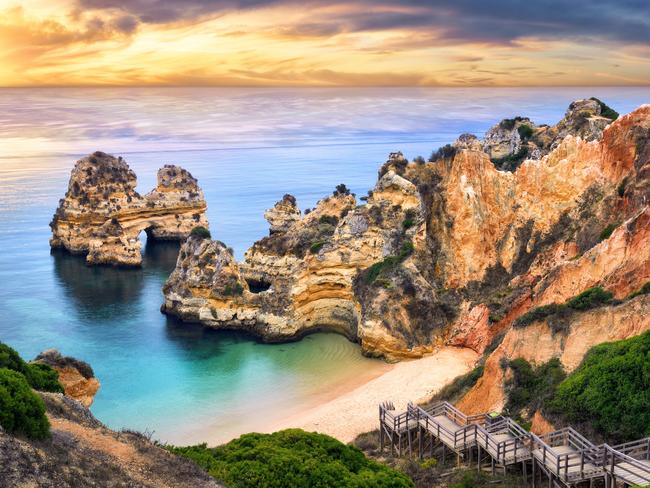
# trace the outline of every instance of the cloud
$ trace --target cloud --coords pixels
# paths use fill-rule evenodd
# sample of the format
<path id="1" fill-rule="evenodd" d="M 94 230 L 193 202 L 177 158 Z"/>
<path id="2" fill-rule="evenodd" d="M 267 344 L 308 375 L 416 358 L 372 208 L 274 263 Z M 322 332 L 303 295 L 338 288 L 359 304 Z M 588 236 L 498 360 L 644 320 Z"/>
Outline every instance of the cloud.
<path id="1" fill-rule="evenodd" d="M 623 42 L 646 44 L 650 43 L 650 2 L 643 0 L 543 0 L 523 2 L 519 0 L 457 0 L 453 2 L 440 0 L 351 0 L 347 2 L 329 2 L 320 0 L 78 0 L 80 7 L 94 9 L 111 9 L 126 12 L 147 23 L 164 23 L 232 12 L 274 7 L 301 9 L 306 13 L 313 12 L 318 21 L 304 26 L 288 26 L 280 28 L 305 35 L 329 36 L 344 32 L 354 32 L 407 29 L 426 32 L 432 30 L 444 33 L 443 37 L 460 42 L 477 42 L 507 43 L 522 37 L 605 39 Z M 324 16 L 314 11 L 320 8 L 327 8 L 332 12 Z"/>

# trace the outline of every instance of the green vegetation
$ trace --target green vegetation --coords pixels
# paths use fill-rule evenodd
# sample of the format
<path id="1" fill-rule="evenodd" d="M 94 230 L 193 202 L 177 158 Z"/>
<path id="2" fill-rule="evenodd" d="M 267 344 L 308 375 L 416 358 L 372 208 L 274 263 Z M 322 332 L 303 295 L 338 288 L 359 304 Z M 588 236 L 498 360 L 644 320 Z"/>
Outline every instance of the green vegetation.
<path id="1" fill-rule="evenodd" d="M 607 118 L 611 120 L 615 120 L 619 117 L 619 113 L 597 98 L 592 96 L 590 99 L 596 101 L 600 106 L 602 116 Z"/>
<path id="2" fill-rule="evenodd" d="M 650 294 L 650 281 L 642 285 L 641 288 L 631 293 L 627 298 L 627 299 L 631 299 L 641 295 Z"/>
<path id="3" fill-rule="evenodd" d="M 525 427 L 529 429 L 529 423 L 522 416 L 522 410 L 531 414 L 543 406 L 545 401 L 552 397 L 558 384 L 565 379 L 566 375 L 558 358 L 554 358 L 537 367 L 533 367 L 529 362 L 522 358 L 518 358 L 507 362 L 512 372 L 512 376 L 504 383 L 507 399 L 505 411 Z"/>
<path id="4" fill-rule="evenodd" d="M 563 304 L 554 303 L 534 308 L 518 318 L 513 325 L 516 327 L 522 327 L 530 324 L 536 321 L 555 316 L 563 316 L 565 317 L 573 311 L 582 311 L 598 307 L 612 302 L 614 294 L 599 287 L 593 287 L 588 289 L 576 296 L 569 299 Z"/>
<path id="5" fill-rule="evenodd" d="M 314 254 L 318 253 L 323 246 L 327 243 L 327 241 L 321 240 L 320 240 L 311 244 L 310 249 L 311 253 Z"/>
<path id="6" fill-rule="evenodd" d="M 196 226 L 191 230 L 190 234 L 191 236 L 195 236 L 204 239 L 210 239 L 211 235 L 210 231 L 206 228 L 202 226 Z"/>
<path id="7" fill-rule="evenodd" d="M 336 216 L 328 215 L 322 215 L 319 219 L 319 223 L 322 224 L 326 224 L 330 225 L 335 226 L 338 224 L 338 219 Z"/>
<path id="8" fill-rule="evenodd" d="M 590 350 L 580 366 L 558 386 L 554 397 L 547 402 L 547 409 L 566 418 L 570 422 L 587 422 L 610 442 L 624 442 L 650 435 L 650 345 L 650 331 L 630 339 L 597 345 Z"/>
<path id="9" fill-rule="evenodd" d="M 499 169 L 512 171 L 518 167 L 521 162 L 525 159 L 528 154 L 528 149 L 526 146 L 522 146 L 518 152 L 513 154 L 508 155 L 501 158 L 495 158 L 491 159 L 492 163 Z"/>
<path id="10" fill-rule="evenodd" d="M 426 162 L 423 156 L 418 155 L 420 156 L 416 156 L 413 160 L 414 163 L 421 165 L 426 163 Z"/>
<path id="11" fill-rule="evenodd" d="M 606 240 L 607 239 L 611 236 L 613 232 L 620 224 L 618 223 L 610 223 L 604 228 L 600 234 L 600 241 Z"/>
<path id="12" fill-rule="evenodd" d="M 365 275 L 365 281 L 368 285 L 374 283 L 380 275 L 388 272 L 394 269 L 413 253 L 414 249 L 413 243 L 409 240 L 403 242 L 399 254 L 397 255 L 388 256 L 381 261 L 375 263 L 368 268 Z"/>
<path id="13" fill-rule="evenodd" d="M 334 196 L 344 195 L 346 196 L 351 194 L 350 190 L 349 190 L 345 184 L 341 183 L 342 184 L 337 185 L 333 193 Z"/>
<path id="14" fill-rule="evenodd" d="M 58 373 L 48 365 L 36 363 L 28 363 L 24 361 L 14 349 L 5 344 L 0 342 L 0 368 L 4 368 L 15 371 L 23 375 L 30 386 L 36 390 L 61 393 L 65 391 L 58 380 Z"/>
<path id="15" fill-rule="evenodd" d="M 454 157 L 456 153 L 456 148 L 450 144 L 446 144 L 446 145 L 439 148 L 435 151 L 432 152 L 429 158 L 429 162 L 434 162 L 440 159 L 448 159 Z"/>
<path id="16" fill-rule="evenodd" d="M 223 294 L 227 296 L 240 296 L 244 293 L 244 288 L 241 283 L 237 282 L 235 282 L 235 283 L 231 285 L 231 284 L 226 285 L 224 289 Z"/>
<path id="17" fill-rule="evenodd" d="M 481 364 L 466 374 L 457 377 L 450 383 L 449 383 L 436 393 L 427 403 L 434 403 L 438 401 L 448 401 L 452 403 L 457 401 L 474 386 L 483 374 L 484 366 Z"/>
<path id="18" fill-rule="evenodd" d="M 402 223 L 402 226 L 404 230 L 407 230 L 415 225 L 415 224 L 414 220 L 410 218 L 406 218 Z"/>
<path id="19" fill-rule="evenodd" d="M 525 125 L 520 125 L 517 130 L 519 134 L 521 140 L 524 141 L 528 140 L 533 134 L 533 130 L 531 126 L 523 124 Z"/>
<path id="20" fill-rule="evenodd" d="M 331 486 L 362 487 L 409 488 L 414 484 L 404 475 L 375 461 L 367 459 L 359 449 L 342 443 L 331 437 L 322 434 L 308 433 L 298 429 L 289 429 L 270 434 L 246 434 L 222 446 L 208 449 L 205 444 L 187 447 L 168 447 L 171 452 L 193 460 L 215 478 L 234 488 L 326 487 Z"/>
<path id="21" fill-rule="evenodd" d="M 617 193 L 619 197 L 623 197 L 628 183 L 628 176 L 625 176 L 621 181 L 617 187 Z"/>
<path id="22" fill-rule="evenodd" d="M 25 376 L 17 371 L 6 368 L 0 368 L 0 424 L 8 433 L 21 434 L 33 439 L 43 439 L 49 437 L 49 423 L 45 414 L 45 406 L 42 400 L 31 388 Z"/>

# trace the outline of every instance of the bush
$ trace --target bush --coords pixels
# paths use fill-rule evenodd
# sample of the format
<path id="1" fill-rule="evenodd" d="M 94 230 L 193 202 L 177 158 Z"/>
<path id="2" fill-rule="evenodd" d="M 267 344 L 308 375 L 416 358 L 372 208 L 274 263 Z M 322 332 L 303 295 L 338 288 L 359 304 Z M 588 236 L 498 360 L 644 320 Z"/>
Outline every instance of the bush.
<path id="1" fill-rule="evenodd" d="M 644 284 L 640 289 L 635 291 L 628 296 L 627 299 L 631 299 L 641 295 L 650 294 L 650 281 Z"/>
<path id="2" fill-rule="evenodd" d="M 322 241 L 317 241 L 311 244 L 310 249 L 311 253 L 314 254 L 318 253 L 322 247 L 326 244 L 327 241 L 320 240 Z"/>
<path id="3" fill-rule="evenodd" d="M 613 295 L 611 292 L 607 291 L 600 287 L 593 287 L 588 289 L 576 296 L 568 300 L 565 305 L 574 310 L 586 310 L 598 307 L 609 302 L 613 299 Z"/>
<path id="4" fill-rule="evenodd" d="M 425 164 L 426 161 L 425 161 L 424 157 L 420 156 L 416 156 L 413 161 L 415 163 L 420 165 Z"/>
<path id="5" fill-rule="evenodd" d="M 224 289 L 223 294 L 227 296 L 240 296 L 242 295 L 244 291 L 244 287 L 238 282 L 237 282 L 232 285 L 230 284 L 226 285 Z"/>
<path id="6" fill-rule="evenodd" d="M 520 316 L 513 324 L 516 327 L 522 327 L 539 320 L 558 315 L 566 315 L 574 310 L 582 311 L 598 307 L 613 301 L 613 294 L 597 286 L 588 289 L 576 296 L 569 299 L 563 304 L 558 304 L 554 303 L 537 307 Z"/>
<path id="7" fill-rule="evenodd" d="M 527 424 L 521 417 L 520 413 L 525 410 L 531 414 L 543 406 L 544 402 L 552 397 L 558 384 L 565 379 L 566 375 L 558 358 L 554 358 L 535 368 L 522 357 L 509 361 L 508 365 L 512 371 L 512 377 L 504 383 L 507 399 L 505 409 L 515 419 Z"/>
<path id="8" fill-rule="evenodd" d="M 546 402 L 548 411 L 563 415 L 570 422 L 587 422 L 610 442 L 626 442 L 650 435 L 650 355 L 650 331 L 635 337 L 620 341 L 601 344 L 592 348 L 585 357 L 581 365 L 559 385 L 554 397 Z"/>
<path id="9" fill-rule="evenodd" d="M 446 159 L 453 158 L 457 151 L 455 147 L 450 144 L 446 144 L 446 145 L 439 148 L 435 151 L 432 152 L 429 158 L 429 162 L 434 162 L 440 159 Z"/>
<path id="10" fill-rule="evenodd" d="M 364 279 L 367 284 L 371 284 L 375 282 L 380 275 L 385 272 L 390 272 L 400 264 L 414 252 L 414 246 L 412 241 L 408 240 L 403 242 L 398 255 L 388 256 L 382 260 L 370 266 L 365 272 L 365 277 Z"/>
<path id="11" fill-rule="evenodd" d="M 517 129 L 521 140 L 524 141 L 529 139 L 533 134 L 533 128 L 528 125 L 520 125 Z"/>
<path id="12" fill-rule="evenodd" d="M 6 368 L 0 368 L 0 424 L 8 433 L 21 434 L 33 439 L 43 439 L 49 436 L 49 423 L 45 414 L 45 406 L 42 400 L 30 387 L 24 375 Z"/>
<path id="13" fill-rule="evenodd" d="M 528 156 L 528 147 L 522 146 L 518 152 L 513 154 L 508 155 L 501 158 L 495 158 L 491 159 L 492 162 L 498 169 L 511 171 L 517 168 L 522 161 Z"/>
<path id="14" fill-rule="evenodd" d="M 25 376 L 32 388 L 41 391 L 60 393 L 64 393 L 64 389 L 58 380 L 58 372 L 46 364 L 36 363 L 28 363 L 28 369 L 29 373 Z"/>
<path id="15" fill-rule="evenodd" d="M 430 404 L 440 401 L 447 401 L 453 403 L 457 401 L 474 386 L 483 374 L 484 369 L 484 365 L 480 365 L 464 375 L 458 376 L 450 383 L 445 386 L 434 395 L 429 401 Z"/>
<path id="16" fill-rule="evenodd" d="M 350 191 L 345 184 L 341 183 L 342 184 L 337 185 L 333 193 L 334 196 L 342 195 L 341 196 L 346 195 L 344 196 L 350 195 Z"/>
<path id="17" fill-rule="evenodd" d="M 610 223 L 602 230 L 599 237 L 600 237 L 600 241 L 606 240 L 607 239 L 611 236 L 613 232 L 620 224 L 614 223 Z"/>
<path id="18" fill-rule="evenodd" d="M 592 96 L 590 99 L 596 101 L 600 106 L 602 116 L 610 119 L 611 120 L 615 120 L 619 117 L 619 113 L 597 98 Z"/>
<path id="19" fill-rule="evenodd" d="M 196 226 L 191 230 L 190 235 L 204 239 L 210 239 L 211 235 L 210 231 L 206 228 L 202 226 Z"/>
<path id="20" fill-rule="evenodd" d="M 23 375 L 30 386 L 36 390 L 62 393 L 64 390 L 58 379 L 58 373 L 48 365 L 37 363 L 26 363 L 15 350 L 9 346 L 0 342 L 0 368 L 4 368 L 15 371 Z"/>
<path id="21" fill-rule="evenodd" d="M 234 488 L 263 488 L 348 486 L 360 487 L 365 486 L 393 488 L 413 487 L 413 483 L 404 475 L 377 462 L 367 459 L 359 449 L 342 443 L 331 437 L 322 434 L 308 433 L 298 429 L 290 429 L 268 434 L 246 434 L 222 446 L 208 449 L 205 444 L 186 447 L 168 447 L 171 452 L 193 460 L 215 478 Z"/>
<path id="22" fill-rule="evenodd" d="M 323 224 L 327 224 L 332 226 L 336 226 L 338 223 L 338 219 L 336 216 L 328 215 L 322 215 L 319 219 L 319 223 Z"/>

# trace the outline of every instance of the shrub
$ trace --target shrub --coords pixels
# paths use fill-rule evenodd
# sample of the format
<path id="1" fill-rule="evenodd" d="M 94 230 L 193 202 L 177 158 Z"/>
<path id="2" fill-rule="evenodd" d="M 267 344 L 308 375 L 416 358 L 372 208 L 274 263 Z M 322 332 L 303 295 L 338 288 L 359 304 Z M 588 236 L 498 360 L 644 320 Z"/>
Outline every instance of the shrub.
<path id="1" fill-rule="evenodd" d="M 415 225 L 415 224 L 414 220 L 410 218 L 406 218 L 402 223 L 403 229 L 406 230 L 407 230 Z"/>
<path id="2" fill-rule="evenodd" d="M 227 284 L 224 289 L 223 294 L 227 296 L 240 296 L 244 293 L 244 288 L 239 282 L 235 282 L 233 285 Z"/>
<path id="3" fill-rule="evenodd" d="M 483 374 L 484 366 L 480 365 L 464 375 L 458 376 L 450 383 L 445 386 L 429 400 L 429 403 L 434 403 L 438 401 L 448 401 L 453 403 L 458 400 L 474 386 Z"/>
<path id="4" fill-rule="evenodd" d="M 513 170 L 517 168 L 521 162 L 525 159 L 528 154 L 528 147 L 522 146 L 518 152 L 513 154 L 508 155 L 501 158 L 495 158 L 491 159 L 492 163 L 499 169 L 506 170 Z"/>
<path id="5" fill-rule="evenodd" d="M 328 215 L 322 215 L 319 219 L 319 223 L 324 224 L 335 226 L 338 224 L 338 219 L 336 216 Z"/>
<path id="6" fill-rule="evenodd" d="M 350 191 L 345 184 L 341 183 L 342 184 L 337 185 L 333 193 L 334 196 L 343 195 L 350 195 Z"/>
<path id="7" fill-rule="evenodd" d="M 0 368 L 0 424 L 9 433 L 21 434 L 33 439 L 42 439 L 49 436 L 49 423 L 45 414 L 45 406 L 42 400 L 30 387 L 24 375 L 6 368 Z"/>
<path id="8" fill-rule="evenodd" d="M 440 159 L 444 159 L 453 158 L 456 153 L 456 148 L 450 144 L 447 144 L 432 152 L 429 158 L 429 162 L 434 162 Z"/>
<path id="9" fill-rule="evenodd" d="M 601 306 L 612 302 L 613 298 L 613 294 L 597 286 L 588 289 L 578 295 L 571 298 L 563 304 L 558 304 L 554 303 L 537 307 L 520 316 L 513 324 L 516 327 L 522 327 L 539 320 L 559 315 L 565 315 L 573 310 L 583 311 Z"/>
<path id="10" fill-rule="evenodd" d="M 39 363 L 28 363 L 28 374 L 26 378 L 31 386 L 36 390 L 59 393 L 63 393 L 64 389 L 58 380 L 58 372 L 48 365 Z"/>
<path id="11" fill-rule="evenodd" d="M 424 165 L 426 161 L 425 161 L 424 157 L 420 156 L 416 156 L 413 161 L 414 161 L 414 163 L 422 165 L 423 163 Z"/>
<path id="12" fill-rule="evenodd" d="M 523 124 L 525 125 L 520 125 L 517 130 L 519 134 L 521 140 L 524 141 L 528 139 L 533 135 L 533 130 L 531 126 Z"/>
<path id="13" fill-rule="evenodd" d="M 58 380 L 58 373 L 48 365 L 37 363 L 26 363 L 14 349 L 7 345 L 0 342 L 0 368 L 4 368 L 15 371 L 23 375 L 31 387 L 37 390 L 62 393 L 64 390 Z"/>
<path id="14" fill-rule="evenodd" d="M 204 239 L 210 239 L 211 235 L 210 231 L 206 228 L 202 226 L 196 226 L 191 230 L 190 235 Z"/>
<path id="15" fill-rule="evenodd" d="M 624 442 L 650 435 L 650 345 L 650 331 L 629 339 L 597 345 L 590 350 L 579 367 L 559 385 L 554 397 L 546 402 L 548 411 L 564 415 L 569 422 L 587 422 L 610 442 Z"/>
<path id="16" fill-rule="evenodd" d="M 322 241 L 317 241 L 311 244 L 310 249 L 311 253 L 314 254 L 318 253 L 322 247 L 326 244 L 327 241 L 320 240 Z"/>
<path id="17" fill-rule="evenodd" d="M 169 447 L 170 451 L 194 461 L 212 476 L 233 488 L 300 487 L 353 486 L 367 486 L 391 488 L 413 487 L 413 483 L 404 475 L 380 463 L 367 459 L 359 449 L 342 443 L 327 435 L 305 432 L 298 429 L 289 429 L 269 434 L 250 433 L 217 448 L 208 448 L 205 444 L 187 447 Z"/>
<path id="18" fill-rule="evenodd" d="M 628 296 L 627 299 L 631 299 L 641 295 L 648 294 L 650 294 L 650 281 L 643 284 L 641 288 L 635 291 Z"/>
<path id="19" fill-rule="evenodd" d="M 568 300 L 565 305 L 574 310 L 588 310 L 610 302 L 613 298 L 613 294 L 611 292 L 607 291 L 600 287 L 593 287 L 588 289 L 576 296 Z"/>
<path id="20" fill-rule="evenodd" d="M 387 256 L 381 261 L 375 263 L 368 268 L 365 273 L 365 282 L 369 284 L 374 283 L 381 274 L 385 272 L 388 272 L 394 269 L 413 253 L 414 247 L 412 241 L 407 240 L 403 242 L 398 255 Z"/>
<path id="21" fill-rule="evenodd" d="M 596 101 L 600 106 L 602 116 L 610 119 L 611 120 L 615 120 L 619 117 L 619 113 L 597 98 L 592 96 L 590 99 Z"/>
<path id="22" fill-rule="evenodd" d="M 628 183 L 628 176 L 625 176 L 621 181 L 617 187 L 617 193 L 619 197 L 623 197 Z"/>
<path id="23" fill-rule="evenodd" d="M 554 358 L 535 368 L 522 357 L 509 361 L 508 365 L 512 371 L 512 377 L 504 384 L 507 397 L 505 408 L 513 418 L 522 421 L 521 414 L 522 410 L 526 410 L 531 414 L 543 406 L 544 402 L 552 397 L 558 384 L 565 379 L 566 375 L 558 358 Z"/>
<path id="24" fill-rule="evenodd" d="M 620 224 L 614 223 L 610 223 L 602 230 L 599 237 L 600 237 L 600 241 L 606 240 L 607 239 L 611 236 L 613 232 L 619 225 Z"/>

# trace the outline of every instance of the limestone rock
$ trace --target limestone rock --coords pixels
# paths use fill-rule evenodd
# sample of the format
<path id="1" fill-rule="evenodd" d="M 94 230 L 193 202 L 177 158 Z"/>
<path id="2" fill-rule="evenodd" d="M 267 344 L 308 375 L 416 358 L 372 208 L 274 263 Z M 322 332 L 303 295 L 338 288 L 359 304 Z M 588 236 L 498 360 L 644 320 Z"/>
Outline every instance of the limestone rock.
<path id="1" fill-rule="evenodd" d="M 85 254 L 87 263 L 137 266 L 141 264 L 141 244 L 137 235 L 145 229 L 150 239 L 183 240 L 195 226 L 209 226 L 205 217 L 206 203 L 202 192 L 189 172 L 176 166 L 167 165 L 158 171 L 158 186 L 151 192 L 143 197 L 135 191 L 137 177 L 124 160 L 98 151 L 77 162 L 71 174 L 67 194 L 60 201 L 50 226 L 52 230 L 51 247 L 65 249 L 74 254 Z"/>
<path id="2" fill-rule="evenodd" d="M 253 244 L 240 264 L 224 254 L 224 245 L 190 240 L 183 246 L 176 269 L 165 287 L 164 312 L 214 327 L 246 329 L 269 341 L 293 339 L 314 330 L 334 330 L 360 343 L 364 353 L 394 359 L 420 356 L 443 344 L 459 345 L 483 352 L 517 317 L 536 305 L 569 298 L 594 285 L 609 287 L 621 298 L 650 279 L 648 202 L 650 187 L 650 106 L 644 106 L 610 124 L 598 135 L 600 103 L 576 103 L 558 125 L 567 135 L 540 160 L 527 159 L 512 172 L 497 169 L 474 136 L 464 135 L 429 162 L 410 162 L 400 153 L 392 153 L 380 170 L 378 181 L 365 199 L 366 205 L 357 206 L 354 196 L 342 191 L 320 201 L 313 211 L 301 217 L 293 200 L 285 196 L 268 214 L 272 233 Z M 236 295 L 223 294 L 227 283 L 239 283 Z M 617 227 L 608 237 L 601 236 L 610 225 Z M 486 375 L 495 374 L 486 363 Z"/>
<path id="3" fill-rule="evenodd" d="M 285 232 L 296 222 L 301 218 L 301 214 L 296 205 L 296 199 L 291 195 L 285 194 L 282 200 L 278 201 L 273 208 L 266 211 L 264 215 L 265 219 L 270 223 L 270 234 L 281 232 Z"/>
<path id="4" fill-rule="evenodd" d="M 86 407 L 90 407 L 101 384 L 94 375 L 92 368 L 86 363 L 71 357 L 63 357 L 60 352 L 54 349 L 50 349 L 40 353 L 33 361 L 48 365 L 57 371 L 59 375 L 59 382 L 63 385 L 65 395 L 79 401 Z"/>

